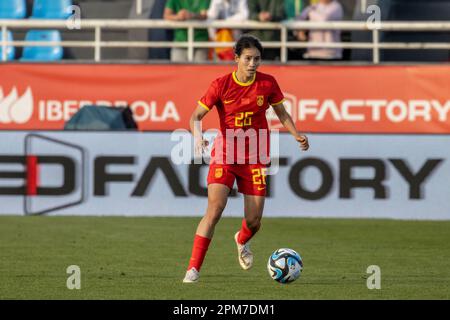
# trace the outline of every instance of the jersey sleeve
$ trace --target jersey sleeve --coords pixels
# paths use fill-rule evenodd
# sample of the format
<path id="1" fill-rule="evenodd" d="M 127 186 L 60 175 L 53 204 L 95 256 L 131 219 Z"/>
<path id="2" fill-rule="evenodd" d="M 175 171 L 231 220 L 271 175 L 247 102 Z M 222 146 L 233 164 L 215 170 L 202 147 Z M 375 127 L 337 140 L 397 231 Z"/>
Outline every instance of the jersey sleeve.
<path id="1" fill-rule="evenodd" d="M 217 102 L 219 102 L 219 87 L 217 83 L 217 81 L 213 81 L 205 94 L 198 102 L 199 105 L 208 110 L 208 111 L 212 109 Z"/>
<path id="2" fill-rule="evenodd" d="M 275 78 L 272 78 L 272 88 L 271 92 L 269 96 L 269 104 L 273 106 L 278 105 L 284 102 L 285 100 L 284 96 Z"/>

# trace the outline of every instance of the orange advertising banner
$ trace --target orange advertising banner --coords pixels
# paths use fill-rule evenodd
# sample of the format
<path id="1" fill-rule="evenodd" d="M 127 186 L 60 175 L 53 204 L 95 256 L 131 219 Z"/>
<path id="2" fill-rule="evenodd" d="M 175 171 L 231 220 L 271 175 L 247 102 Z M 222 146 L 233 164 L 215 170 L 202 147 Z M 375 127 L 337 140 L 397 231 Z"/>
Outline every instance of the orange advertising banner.
<path id="1" fill-rule="evenodd" d="M 130 106 L 141 131 L 159 130 L 170 131 L 181 128 L 188 129 L 190 116 L 198 101 L 213 80 L 234 70 L 235 66 L 191 65 L 114 65 L 58 64 L 2 64 L 0 68 L 0 130 L 61 130 L 66 122 L 84 105 Z M 286 98 L 285 106 L 302 132 L 344 133 L 450 133 L 450 66 L 285 66 L 263 65 L 259 71 L 271 74 L 276 78 Z M 204 118 L 204 129 L 218 127 L 217 114 L 214 110 Z M 283 129 L 270 107 L 267 115 L 271 127 Z"/>

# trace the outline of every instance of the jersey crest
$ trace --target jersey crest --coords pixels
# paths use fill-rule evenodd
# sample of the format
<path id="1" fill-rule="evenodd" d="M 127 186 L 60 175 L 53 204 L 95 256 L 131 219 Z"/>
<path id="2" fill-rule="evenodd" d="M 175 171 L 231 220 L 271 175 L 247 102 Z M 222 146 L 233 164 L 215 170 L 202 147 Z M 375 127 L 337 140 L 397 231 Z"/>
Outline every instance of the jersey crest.
<path id="1" fill-rule="evenodd" d="M 257 104 L 260 108 L 261 107 L 264 105 L 264 96 L 262 95 L 258 95 L 257 98 Z"/>

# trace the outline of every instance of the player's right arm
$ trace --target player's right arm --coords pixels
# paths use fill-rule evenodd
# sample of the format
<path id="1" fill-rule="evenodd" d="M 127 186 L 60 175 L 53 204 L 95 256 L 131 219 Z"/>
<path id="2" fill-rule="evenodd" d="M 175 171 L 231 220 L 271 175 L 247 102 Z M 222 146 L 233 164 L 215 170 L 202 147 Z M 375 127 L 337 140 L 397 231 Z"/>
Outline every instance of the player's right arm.
<path id="1" fill-rule="evenodd" d="M 202 153 L 208 145 L 208 141 L 203 138 L 202 130 L 201 126 L 201 122 L 203 118 L 216 104 L 220 100 L 219 87 L 217 80 L 212 82 L 207 91 L 202 98 L 198 101 L 198 105 L 192 114 L 190 120 L 190 126 L 191 132 L 194 136 L 195 150 L 197 156 L 201 155 Z"/>
<path id="2" fill-rule="evenodd" d="M 203 151 L 208 145 L 208 140 L 203 139 L 203 135 L 201 122 L 203 117 L 210 111 L 203 106 L 199 104 L 195 109 L 192 114 L 190 118 L 190 128 L 191 132 L 194 137 L 195 148 L 195 152 L 197 155 L 201 155 Z"/>

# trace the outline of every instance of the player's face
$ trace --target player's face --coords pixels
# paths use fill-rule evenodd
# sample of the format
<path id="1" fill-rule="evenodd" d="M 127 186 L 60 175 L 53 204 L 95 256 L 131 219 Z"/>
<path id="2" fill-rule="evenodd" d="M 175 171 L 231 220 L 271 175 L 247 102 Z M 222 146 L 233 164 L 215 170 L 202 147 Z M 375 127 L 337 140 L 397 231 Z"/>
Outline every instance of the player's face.
<path id="1" fill-rule="evenodd" d="M 260 64 L 261 60 L 261 55 L 260 51 L 256 48 L 247 48 L 242 51 L 241 56 L 236 56 L 235 59 L 238 65 L 238 71 L 242 74 L 249 78 L 253 77 L 256 71 Z"/>

